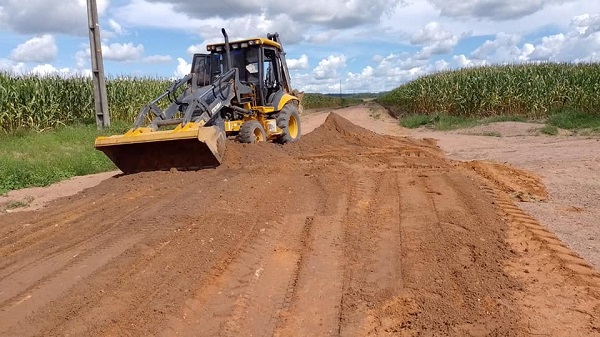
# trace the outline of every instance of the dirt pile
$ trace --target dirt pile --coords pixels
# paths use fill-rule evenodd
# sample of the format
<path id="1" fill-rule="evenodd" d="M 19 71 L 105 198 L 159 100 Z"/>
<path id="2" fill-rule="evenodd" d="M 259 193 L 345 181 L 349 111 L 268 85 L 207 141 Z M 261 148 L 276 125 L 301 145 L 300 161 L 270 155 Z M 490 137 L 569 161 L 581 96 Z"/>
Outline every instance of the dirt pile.
<path id="1" fill-rule="evenodd" d="M 376 135 L 333 113 L 321 127 L 291 145 L 228 143 L 224 166 L 196 172 L 156 172 L 114 177 L 73 197 L 58 200 L 42 211 L 0 215 L 0 335 L 86 336 L 139 335 L 174 336 L 229 336 L 252 335 L 281 336 L 322 336 L 445 335 L 460 336 L 548 334 L 553 335 L 590 335 L 598 325 L 600 303 L 587 288 L 573 286 L 569 275 L 557 270 L 553 258 L 538 265 L 522 257 L 543 244 L 539 243 L 519 250 L 513 246 L 535 241 L 539 234 L 531 233 L 531 240 L 510 242 L 511 228 L 504 216 L 528 220 L 517 214 L 502 215 L 491 189 L 460 166 L 446 160 L 432 142 Z M 537 287 L 529 288 L 523 269 L 534 273 Z M 559 289 L 566 294 L 544 295 L 543 289 Z M 568 325 L 553 320 L 556 316 L 569 318 Z M 501 209 L 511 209 L 505 200 Z M 565 303 L 553 308 L 552 302 Z M 540 310 L 529 310 L 535 303 Z"/>
<path id="2" fill-rule="evenodd" d="M 418 140 L 400 137 L 394 137 L 378 134 L 354 124 L 350 121 L 335 113 L 330 113 L 324 123 L 312 132 L 302 137 L 302 141 L 291 146 L 299 151 L 315 151 L 319 152 L 323 147 L 339 148 L 343 149 L 348 146 L 355 148 L 359 153 L 361 148 L 396 148 L 403 147 L 407 150 L 422 150 L 426 149 L 441 154 L 433 142 L 425 140 Z"/>

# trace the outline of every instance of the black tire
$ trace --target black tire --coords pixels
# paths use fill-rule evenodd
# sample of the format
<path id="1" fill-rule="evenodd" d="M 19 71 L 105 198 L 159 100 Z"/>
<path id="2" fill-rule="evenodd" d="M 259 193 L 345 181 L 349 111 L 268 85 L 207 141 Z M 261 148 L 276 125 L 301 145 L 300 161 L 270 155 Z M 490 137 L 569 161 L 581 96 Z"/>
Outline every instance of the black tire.
<path id="1" fill-rule="evenodd" d="M 292 102 L 288 102 L 284 107 L 278 114 L 276 118 L 277 127 L 282 130 L 282 134 L 277 138 L 278 142 L 283 144 L 288 143 L 294 142 L 299 140 L 301 135 L 301 128 L 299 115 L 298 111 L 298 107 Z"/>
<path id="2" fill-rule="evenodd" d="M 266 132 L 260 122 L 253 120 L 249 120 L 244 122 L 241 127 L 238 136 L 238 140 L 242 143 L 252 143 L 263 142 L 267 140 Z"/>

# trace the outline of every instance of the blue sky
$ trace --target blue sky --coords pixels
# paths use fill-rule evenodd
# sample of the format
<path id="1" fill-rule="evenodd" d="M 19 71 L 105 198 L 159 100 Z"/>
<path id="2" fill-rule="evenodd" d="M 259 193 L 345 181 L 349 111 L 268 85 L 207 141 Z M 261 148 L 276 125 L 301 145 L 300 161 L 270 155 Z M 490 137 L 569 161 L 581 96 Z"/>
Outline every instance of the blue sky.
<path id="1" fill-rule="evenodd" d="M 288 55 L 294 87 L 311 92 L 338 92 L 341 79 L 343 92 L 375 92 L 389 90 L 415 78 L 437 71 L 489 64 L 550 61 L 563 62 L 595 62 L 600 60 L 600 2 L 587 0 L 526 0 L 514 1 L 492 0 L 331 0 L 327 1 L 307 0 L 301 2 L 285 0 L 214 0 L 210 2 L 194 0 L 97 0 L 100 14 L 100 24 L 106 73 L 110 76 L 182 77 L 188 70 L 192 53 L 204 51 L 206 44 L 221 41 L 220 28 L 225 26 L 232 38 L 264 36 L 269 32 L 279 32 Z M 55 74 L 70 76 L 77 74 L 88 75 L 90 66 L 85 0 L 0 0 L 0 70 L 14 73 Z"/>

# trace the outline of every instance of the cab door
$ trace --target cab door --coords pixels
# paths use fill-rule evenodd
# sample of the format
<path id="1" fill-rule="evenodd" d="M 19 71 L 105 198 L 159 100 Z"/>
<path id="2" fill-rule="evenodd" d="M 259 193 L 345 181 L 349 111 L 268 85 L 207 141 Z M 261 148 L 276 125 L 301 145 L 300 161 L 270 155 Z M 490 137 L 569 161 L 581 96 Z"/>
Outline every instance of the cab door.
<path id="1" fill-rule="evenodd" d="M 193 58 L 191 73 L 197 74 L 197 84 L 199 87 L 208 85 L 212 83 L 216 77 L 220 75 L 221 71 L 220 58 L 220 54 L 195 54 Z"/>

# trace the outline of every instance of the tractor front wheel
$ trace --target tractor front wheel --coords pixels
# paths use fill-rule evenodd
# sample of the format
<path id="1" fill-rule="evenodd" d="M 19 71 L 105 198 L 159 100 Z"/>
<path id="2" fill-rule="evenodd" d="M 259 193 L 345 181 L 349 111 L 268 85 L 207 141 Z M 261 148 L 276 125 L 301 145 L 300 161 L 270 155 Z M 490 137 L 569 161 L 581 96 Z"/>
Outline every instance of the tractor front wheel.
<path id="1" fill-rule="evenodd" d="M 278 138 L 278 142 L 283 144 L 288 143 L 294 142 L 300 139 L 301 134 L 300 117 L 299 119 L 298 107 L 293 103 L 291 102 L 286 104 L 282 110 L 278 114 L 276 118 L 277 127 L 282 130 L 282 134 Z"/>
<path id="2" fill-rule="evenodd" d="M 255 120 L 249 120 L 244 122 L 241 127 L 238 136 L 239 141 L 242 143 L 253 143 L 264 142 L 267 138 L 266 133 L 261 123 Z"/>

